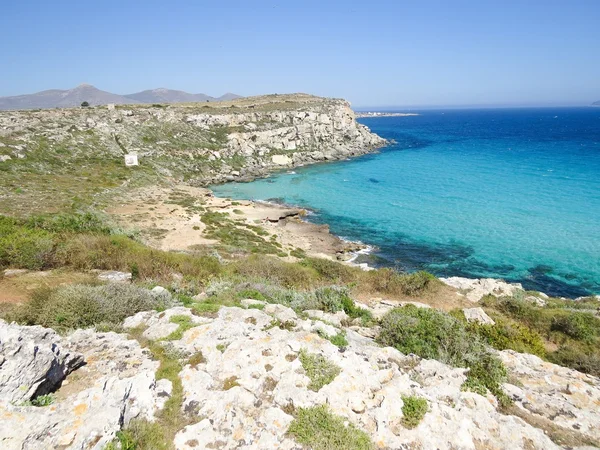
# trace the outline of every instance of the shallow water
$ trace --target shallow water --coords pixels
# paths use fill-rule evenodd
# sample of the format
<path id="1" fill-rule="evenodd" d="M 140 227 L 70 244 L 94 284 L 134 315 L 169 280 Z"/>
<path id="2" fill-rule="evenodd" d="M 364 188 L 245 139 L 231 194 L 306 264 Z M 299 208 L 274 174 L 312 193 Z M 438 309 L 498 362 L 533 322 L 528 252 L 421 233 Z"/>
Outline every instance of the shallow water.
<path id="1" fill-rule="evenodd" d="M 379 153 L 348 161 L 310 166 L 249 183 L 232 183 L 213 187 L 217 195 L 241 199 L 274 200 L 311 208 L 316 213 L 309 220 L 330 223 L 332 232 L 349 239 L 361 241 L 378 247 L 370 264 L 394 266 L 407 271 L 425 269 L 439 276 L 493 277 L 522 282 L 526 288 L 540 290 L 552 295 L 577 296 L 600 292 L 600 108 L 423 111 L 420 116 L 359 119 L 376 133 L 397 142 Z"/>

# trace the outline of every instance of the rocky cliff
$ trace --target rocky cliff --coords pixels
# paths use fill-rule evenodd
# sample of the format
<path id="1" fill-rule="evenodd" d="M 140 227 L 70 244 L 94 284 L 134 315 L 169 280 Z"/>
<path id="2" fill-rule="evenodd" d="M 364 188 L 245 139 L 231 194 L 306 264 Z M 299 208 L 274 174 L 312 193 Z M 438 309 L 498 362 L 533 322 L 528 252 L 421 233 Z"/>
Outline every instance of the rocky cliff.
<path id="1" fill-rule="evenodd" d="M 34 158 L 42 163 L 54 160 L 66 165 L 76 160 L 85 165 L 92 159 L 103 158 L 109 160 L 122 159 L 125 154 L 136 153 L 142 166 L 150 167 L 163 175 L 200 184 L 205 184 L 233 180 L 246 180 L 267 174 L 271 170 L 322 161 L 346 158 L 362 154 L 384 145 L 385 141 L 357 122 L 349 104 L 343 100 L 322 98 L 302 94 L 255 97 L 208 104 L 152 105 L 112 105 L 87 108 L 1 112 L 0 118 L 0 164 L 10 164 L 12 159 Z"/>

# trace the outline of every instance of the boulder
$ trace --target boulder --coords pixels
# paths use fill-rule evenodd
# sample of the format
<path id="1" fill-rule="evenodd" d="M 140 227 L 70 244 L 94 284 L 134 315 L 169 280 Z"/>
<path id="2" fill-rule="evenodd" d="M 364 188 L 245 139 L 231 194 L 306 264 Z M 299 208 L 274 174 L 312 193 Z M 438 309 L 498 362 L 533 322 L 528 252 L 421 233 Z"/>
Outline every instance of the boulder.
<path id="1" fill-rule="evenodd" d="M 125 336 L 114 333 L 97 333 L 92 330 L 80 330 L 62 339 L 52 331 L 38 327 L 19 327 L 12 324 L 11 332 L 22 346 L 22 350 L 33 347 L 39 342 L 38 353 L 47 354 L 44 344 L 53 342 L 52 348 L 60 355 L 77 355 L 77 361 L 86 361 L 86 365 L 76 370 L 73 375 L 62 380 L 62 386 L 54 394 L 54 403 L 45 407 L 36 407 L 12 401 L 3 393 L 0 397 L 0 440 L 3 450 L 60 448 L 81 450 L 86 449 L 102 450 L 115 438 L 117 432 L 135 418 L 154 420 L 155 413 L 162 408 L 171 394 L 172 386 L 168 380 L 156 381 L 155 376 L 159 363 L 153 360 L 148 351 L 140 347 L 137 341 L 128 340 Z M 8 372 L 14 377 L 18 367 L 6 365 L 7 359 L 0 365 L 3 375 Z M 4 324 L 0 324 L 2 330 L 6 329 Z M 5 387 L 5 383 L 0 381 L 0 386 Z"/>
<path id="2" fill-rule="evenodd" d="M 504 281 L 490 278 L 484 279 L 473 279 L 458 277 L 451 277 L 449 278 L 439 278 L 442 282 L 459 290 L 461 295 L 463 295 L 469 300 L 473 302 L 479 302 L 483 296 L 490 294 L 496 296 L 511 296 L 518 292 L 523 290 L 522 285 L 518 283 L 511 284 Z"/>
<path id="3" fill-rule="evenodd" d="M 0 398 L 9 403 L 19 404 L 30 400 L 38 396 L 50 393 L 57 389 L 67 375 L 84 364 L 83 356 L 77 352 L 71 351 L 64 346 L 62 338 L 53 330 L 39 326 L 28 327 L 15 324 L 8 324 L 0 319 Z"/>
<path id="4" fill-rule="evenodd" d="M 112 282 L 126 282 L 131 281 L 132 277 L 131 273 L 116 271 L 106 271 L 98 274 L 98 279 L 105 281 Z"/>
<path id="5" fill-rule="evenodd" d="M 493 325 L 495 324 L 494 320 L 489 317 L 482 308 L 476 307 L 478 308 L 467 308 L 463 309 L 463 313 L 465 317 L 468 322 L 474 322 L 485 325 Z"/>

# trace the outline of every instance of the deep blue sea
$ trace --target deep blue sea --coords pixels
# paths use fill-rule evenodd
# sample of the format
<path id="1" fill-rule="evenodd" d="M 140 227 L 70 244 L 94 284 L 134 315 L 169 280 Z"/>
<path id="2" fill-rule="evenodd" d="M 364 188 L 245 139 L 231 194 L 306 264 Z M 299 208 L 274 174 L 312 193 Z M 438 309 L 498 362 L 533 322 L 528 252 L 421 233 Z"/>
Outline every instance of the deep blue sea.
<path id="1" fill-rule="evenodd" d="M 321 164 L 295 169 L 295 173 L 283 173 L 249 183 L 232 183 L 213 187 L 217 195 L 240 199 L 273 200 L 312 209 L 311 221 L 330 224 L 332 232 L 346 238 L 377 246 L 369 262 L 378 266 L 393 266 L 405 271 L 425 269 L 439 276 L 491 277 L 524 283 L 525 288 L 539 290 L 552 295 L 572 297 L 600 293 L 600 108 L 560 108 L 421 111 L 419 116 L 358 119 L 374 132 L 396 142 L 380 152 L 343 162 Z"/>

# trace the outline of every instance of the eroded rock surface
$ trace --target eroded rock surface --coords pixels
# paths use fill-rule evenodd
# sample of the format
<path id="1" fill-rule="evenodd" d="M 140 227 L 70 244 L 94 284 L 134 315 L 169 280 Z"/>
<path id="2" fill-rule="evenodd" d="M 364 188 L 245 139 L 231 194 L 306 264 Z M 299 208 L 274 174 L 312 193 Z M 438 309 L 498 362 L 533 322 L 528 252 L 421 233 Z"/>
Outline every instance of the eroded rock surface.
<path id="1" fill-rule="evenodd" d="M 133 418 L 153 419 L 155 412 L 161 408 L 170 394 L 170 382 L 164 380 L 156 381 L 155 374 L 159 362 L 152 360 L 148 351 L 141 348 L 137 341 L 115 333 L 97 333 L 91 330 L 80 330 L 62 339 L 51 330 L 40 327 L 23 327 L 0 322 L 0 335 L 4 337 L 7 329 L 11 333 L 19 335 L 21 346 L 30 348 L 37 344 L 41 353 L 39 334 L 45 334 L 44 342 L 60 354 L 72 355 L 71 360 L 87 363 L 65 379 L 57 392 L 53 404 L 43 407 L 27 406 L 4 395 L 0 399 L 0 446 L 3 450 L 22 449 L 32 450 L 58 448 L 65 449 L 102 449 L 113 440 L 117 432 Z M 3 353 L 4 362 L 1 367 L 3 372 L 11 367 L 19 360 L 13 353 Z M 5 384 L 2 377 L 0 388 L 4 388 Z"/>
<path id="2" fill-rule="evenodd" d="M 467 369 L 450 367 L 440 362 L 403 354 L 392 348 L 379 346 L 371 339 L 341 325 L 345 318 L 311 313 L 317 319 L 307 319 L 282 305 L 262 305 L 256 301 L 243 301 L 250 309 L 224 307 L 203 317 L 195 316 L 188 308 L 180 307 L 160 312 L 139 313 L 124 322 L 126 328 L 152 330 L 185 323 L 187 330 L 158 341 L 186 363 L 179 375 L 183 389 L 182 414 L 191 419 L 190 424 L 178 431 L 174 439 L 174 448 L 190 450 L 200 448 L 301 449 L 287 432 L 296 409 L 328 404 L 330 410 L 367 433 L 378 449 L 558 449 L 546 433 L 518 417 L 499 412 L 496 398 L 465 391 L 461 387 L 467 376 Z M 158 362 L 151 360 L 149 353 L 124 335 L 80 330 L 61 340 L 65 349 L 82 355 L 87 364 L 68 377 L 56 394 L 57 402 L 46 408 L 18 406 L 5 401 L 0 401 L 0 442 L 3 448 L 33 449 L 38 448 L 101 449 L 114 438 L 116 431 L 136 417 L 152 420 L 171 393 L 171 383 L 154 379 Z M 539 416 L 557 426 L 574 430 L 592 441 L 598 437 L 600 386 L 597 378 L 547 363 L 534 356 L 505 351 L 499 353 L 508 369 L 511 383 L 506 385 L 506 391 L 515 400 L 517 407 Z M 321 356 L 339 368 L 339 373 L 321 387 L 314 387 L 300 359 L 300 352 Z M 409 395 L 425 398 L 429 409 L 416 429 L 408 429 L 403 425 L 402 396 Z M 348 345 L 340 349 L 324 337 L 344 332 Z M 173 324 L 180 315 L 190 318 Z M 20 327 L 25 337 L 29 327 Z"/>
<path id="3" fill-rule="evenodd" d="M 505 389 L 518 407 L 536 416 L 547 419 L 557 425 L 570 430 L 574 430 L 583 435 L 599 443 L 600 441 L 600 379 L 571 369 L 546 362 L 534 355 L 522 354 L 509 350 L 499 352 L 500 357 L 511 374 L 511 380 L 514 384 L 506 385 Z"/>
<path id="4" fill-rule="evenodd" d="M 550 449 L 557 448 L 544 433 L 513 416 L 507 416 L 497 412 L 495 399 L 460 390 L 466 377 L 464 369 L 455 369 L 441 363 L 404 355 L 391 348 L 381 348 L 371 340 L 349 329 L 345 330 L 349 346 L 342 350 L 315 333 L 325 325 L 338 332 L 334 326 L 317 320 L 300 320 L 293 311 L 279 305 L 269 313 L 257 309 L 221 308 L 217 317 L 184 333 L 182 338 L 171 343 L 178 351 L 189 355 L 202 354 L 201 362 L 193 366 L 187 364 L 180 374 L 184 390 L 184 410 L 198 418 L 198 422 L 188 426 L 176 434 L 175 443 L 177 449 L 212 448 L 300 449 L 286 433 L 294 409 L 328 404 L 333 412 L 342 416 L 368 433 L 379 448 L 500 449 Z M 310 380 L 299 358 L 300 350 L 322 355 L 342 370 L 333 381 L 317 391 L 309 389 Z M 429 411 L 419 426 L 411 431 L 402 425 L 402 395 L 417 395 L 428 400 Z M 167 320 L 153 312 L 146 320 L 150 324 Z M 283 329 L 273 323 L 278 316 Z"/>

